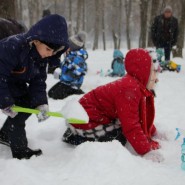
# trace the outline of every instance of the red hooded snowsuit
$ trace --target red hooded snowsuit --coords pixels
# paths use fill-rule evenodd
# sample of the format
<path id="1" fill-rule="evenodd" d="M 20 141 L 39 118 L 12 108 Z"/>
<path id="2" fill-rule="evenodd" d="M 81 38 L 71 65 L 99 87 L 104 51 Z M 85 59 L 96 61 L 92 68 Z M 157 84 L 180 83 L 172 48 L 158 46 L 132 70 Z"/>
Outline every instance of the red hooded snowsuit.
<path id="1" fill-rule="evenodd" d="M 99 87 L 86 94 L 81 98 L 79 102 L 84 108 L 88 114 L 89 118 L 89 123 L 84 125 L 72 125 L 76 128 L 86 130 L 94 128 L 101 124 L 109 124 L 113 120 L 117 118 L 120 120 L 123 134 L 133 147 L 138 154 L 142 155 L 148 152 L 153 149 L 158 149 L 158 143 L 151 140 L 151 136 L 155 133 L 155 128 L 153 124 L 155 112 L 154 107 L 154 97 L 152 93 L 145 88 L 149 80 L 150 75 L 151 71 L 151 58 L 147 51 L 140 49 L 133 49 L 127 53 L 125 60 L 125 66 L 127 73 L 127 75 L 121 79 L 105 85 Z"/>

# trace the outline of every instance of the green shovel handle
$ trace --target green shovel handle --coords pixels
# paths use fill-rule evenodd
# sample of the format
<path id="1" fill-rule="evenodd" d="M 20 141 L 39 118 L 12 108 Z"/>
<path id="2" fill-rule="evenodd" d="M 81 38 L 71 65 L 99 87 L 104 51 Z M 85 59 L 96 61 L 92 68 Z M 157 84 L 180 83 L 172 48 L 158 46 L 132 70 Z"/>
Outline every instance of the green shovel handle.
<path id="1" fill-rule="evenodd" d="M 40 112 L 40 111 L 36 109 L 26 108 L 18 106 L 13 106 L 13 111 L 18 112 L 26 113 L 35 114 L 39 114 Z M 74 118 L 68 118 L 67 121 L 71 124 L 86 124 L 86 121 L 84 120 L 82 120 Z M 49 116 L 64 118 L 65 119 L 63 115 L 61 113 L 57 112 L 47 112 L 46 114 Z"/>

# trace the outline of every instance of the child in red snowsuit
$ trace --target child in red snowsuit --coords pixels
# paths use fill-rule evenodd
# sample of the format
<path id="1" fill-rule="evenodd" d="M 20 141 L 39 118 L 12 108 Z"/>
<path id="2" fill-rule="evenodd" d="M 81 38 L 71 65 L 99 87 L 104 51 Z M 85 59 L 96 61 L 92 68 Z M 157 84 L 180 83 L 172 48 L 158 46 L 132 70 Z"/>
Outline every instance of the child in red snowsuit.
<path id="1" fill-rule="evenodd" d="M 157 80 L 152 60 L 148 52 L 143 49 L 132 49 L 127 54 L 125 60 L 125 66 L 127 73 L 123 78 L 99 87 L 84 95 L 79 101 L 89 116 L 89 123 L 81 125 L 71 125 L 65 133 L 63 139 L 65 142 L 76 145 L 80 144 L 86 141 L 110 141 L 116 139 L 120 141 L 124 145 L 128 141 L 139 155 L 143 155 L 151 151 L 159 148 L 159 143 L 153 140 L 152 137 L 156 131 L 156 129 L 153 123 L 155 114 L 154 101 L 154 96 L 151 91 L 154 85 Z"/>

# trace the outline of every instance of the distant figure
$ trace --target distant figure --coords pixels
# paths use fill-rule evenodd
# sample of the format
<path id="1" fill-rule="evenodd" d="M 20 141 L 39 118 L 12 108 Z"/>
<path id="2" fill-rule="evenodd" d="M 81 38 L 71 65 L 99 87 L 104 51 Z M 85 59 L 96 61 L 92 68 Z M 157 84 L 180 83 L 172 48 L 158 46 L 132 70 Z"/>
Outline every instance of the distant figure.
<path id="1" fill-rule="evenodd" d="M 0 40 L 9 36 L 25 32 L 26 30 L 27 32 L 27 28 L 25 27 L 26 26 L 20 23 L 15 20 L 9 19 L 0 18 Z"/>
<path id="2" fill-rule="evenodd" d="M 51 15 L 51 11 L 48 9 L 44 9 L 43 12 L 42 17 L 44 17 L 50 15 Z"/>
<path id="3" fill-rule="evenodd" d="M 121 77 L 125 75 L 125 72 L 124 59 L 123 53 L 119 50 L 115 49 L 113 54 L 113 58 L 114 58 L 111 65 L 112 71 L 109 76 L 114 77 Z"/>
<path id="4" fill-rule="evenodd" d="M 177 41 L 178 33 L 178 20 L 173 16 L 173 12 L 171 7 L 170 6 L 166 6 L 163 11 L 163 14 L 156 17 L 155 18 L 151 29 L 152 37 L 153 42 L 157 49 L 158 48 L 163 48 L 165 53 L 165 60 L 167 64 L 170 60 L 170 53 L 173 46 L 176 45 Z"/>

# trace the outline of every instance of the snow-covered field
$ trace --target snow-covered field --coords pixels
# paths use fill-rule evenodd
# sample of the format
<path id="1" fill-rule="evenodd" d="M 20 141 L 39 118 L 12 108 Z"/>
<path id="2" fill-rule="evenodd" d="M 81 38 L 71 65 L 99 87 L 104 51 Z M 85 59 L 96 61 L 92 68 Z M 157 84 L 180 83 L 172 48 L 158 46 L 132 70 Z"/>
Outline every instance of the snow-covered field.
<path id="1" fill-rule="evenodd" d="M 28 119 L 26 129 L 30 148 L 41 148 L 44 154 L 39 157 L 34 157 L 29 160 L 22 160 L 12 159 L 10 150 L 7 146 L 0 145 L 0 185 L 124 185 L 184 185 L 185 181 L 185 172 L 180 169 L 181 159 L 181 149 L 182 137 L 178 141 L 174 141 L 176 134 L 175 127 L 185 128 L 185 62 L 181 59 L 174 60 L 182 65 L 182 70 L 180 73 L 172 72 L 165 72 L 159 75 L 159 83 L 156 89 L 157 93 L 156 104 L 156 117 L 155 122 L 160 133 L 165 133 L 166 139 L 159 140 L 162 147 L 160 151 L 165 160 L 161 163 L 155 163 L 132 154 L 119 143 L 115 141 L 110 143 L 86 143 L 76 148 L 61 142 L 61 138 L 66 128 L 65 121 L 61 118 L 50 118 L 44 122 L 38 123 L 35 114 Z M 95 52 L 89 51 L 88 66 L 89 70 L 82 88 L 86 92 L 98 86 L 109 82 L 115 80 L 115 78 L 105 77 L 100 77 L 96 72 L 102 69 L 106 70 L 110 68 L 112 57 L 112 51 L 110 50 L 105 52 L 100 50 Z M 57 111 L 64 105 L 65 101 L 49 99 L 50 110 Z M 50 74 L 47 79 L 48 89 L 57 82 Z M 0 125 L 1 127 L 6 117 L 0 112 Z M 67 98 L 68 100 L 72 98 L 79 99 L 79 95 Z"/>

